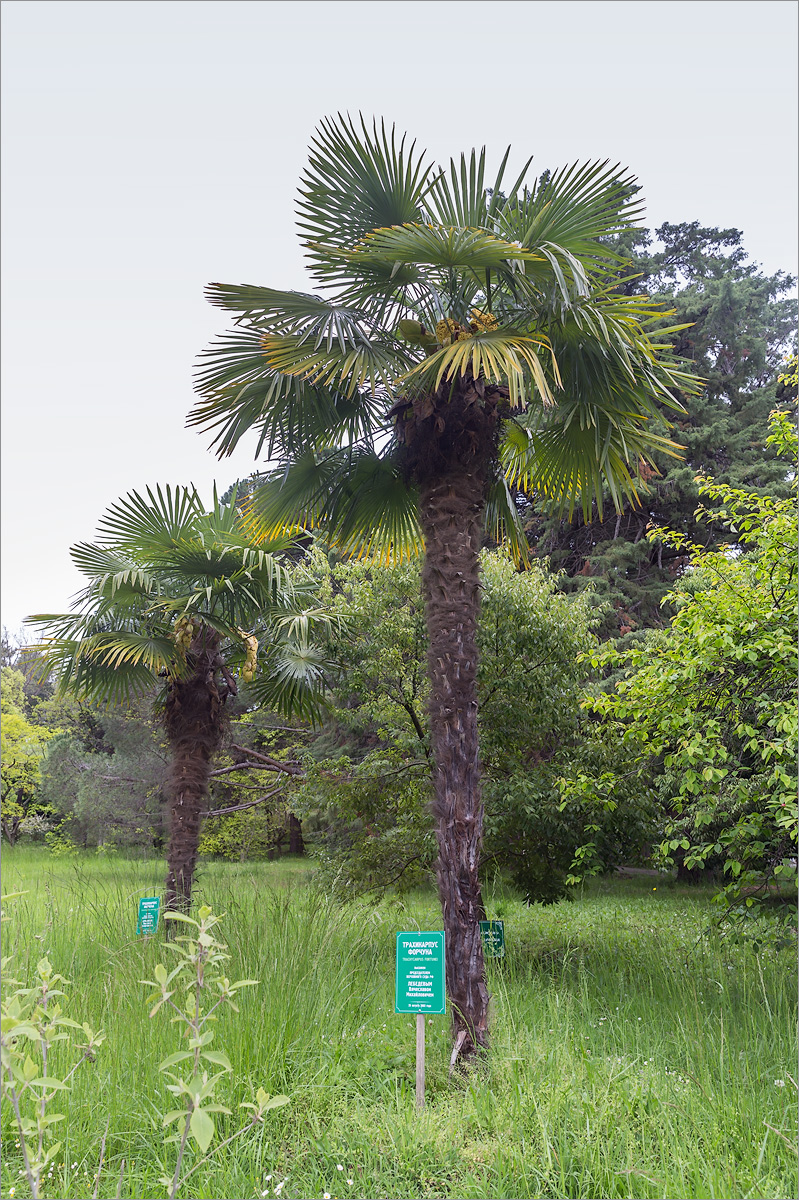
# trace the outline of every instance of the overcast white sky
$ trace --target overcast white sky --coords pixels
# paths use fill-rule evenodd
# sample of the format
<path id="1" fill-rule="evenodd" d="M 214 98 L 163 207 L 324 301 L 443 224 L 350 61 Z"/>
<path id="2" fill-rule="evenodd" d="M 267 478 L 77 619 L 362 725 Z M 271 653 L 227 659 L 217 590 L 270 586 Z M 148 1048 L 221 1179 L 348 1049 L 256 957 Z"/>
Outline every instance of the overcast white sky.
<path id="1" fill-rule="evenodd" d="M 292 219 L 295 191 L 310 135 L 321 116 L 343 110 L 381 116 L 414 134 L 439 161 L 484 143 L 495 167 L 507 144 L 514 146 L 511 167 L 533 152 L 536 171 L 577 160 L 610 158 L 635 171 L 648 201 L 647 225 L 688 220 L 741 228 L 748 251 L 767 271 L 796 270 L 796 5 L 790 0 L 689 2 L 482 0 L 478 2 L 195 0 L 3 0 L 3 525 L 2 622 L 15 634 L 29 613 L 64 611 L 80 582 L 67 553 L 72 542 L 92 538 L 99 515 L 120 495 L 156 482 L 195 483 L 206 496 L 255 468 L 248 448 L 220 463 L 207 452 L 207 439 L 185 428 L 195 356 L 226 323 L 202 298 L 207 280 L 307 289 Z"/>

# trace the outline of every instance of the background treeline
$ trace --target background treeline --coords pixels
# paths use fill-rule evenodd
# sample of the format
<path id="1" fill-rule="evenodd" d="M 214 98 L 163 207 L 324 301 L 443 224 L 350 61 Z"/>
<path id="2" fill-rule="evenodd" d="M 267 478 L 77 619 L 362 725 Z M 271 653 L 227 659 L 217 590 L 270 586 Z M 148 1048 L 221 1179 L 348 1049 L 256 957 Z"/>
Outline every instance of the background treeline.
<path id="1" fill-rule="evenodd" d="M 578 878 L 623 862 L 675 864 L 683 874 L 713 873 L 739 893 L 789 870 L 795 829 L 795 797 L 789 798 L 795 740 L 793 617 L 795 610 L 795 438 L 790 421 L 768 415 L 790 412 L 796 397 L 796 359 L 788 357 L 797 313 L 788 275 L 766 276 L 747 260 L 739 231 L 702 228 L 696 223 L 627 232 L 613 247 L 632 260 L 616 287 L 650 292 L 676 310 L 663 324 L 689 324 L 668 336 L 674 360 L 690 360 L 706 383 L 699 396 L 680 396 L 687 413 L 661 429 L 683 447 L 681 458 L 662 456 L 636 506 L 555 520 L 537 495 L 516 492 L 534 562 L 521 573 L 497 547 L 484 547 L 479 690 L 485 801 L 484 871 L 503 871 L 529 900 L 553 900 Z M 286 556 L 287 566 L 318 607 L 334 617 L 317 648 L 329 704 L 316 722 L 281 718 L 260 705 L 257 689 L 245 684 L 228 701 L 225 741 L 213 764 L 200 852 L 230 858 L 262 857 L 312 848 L 330 887 L 342 895 L 413 885 L 433 869 L 424 626 L 418 566 L 369 567 L 308 544 Z M 3 836 L 45 838 L 56 853 L 79 847 L 161 853 L 169 834 L 164 793 L 168 748 L 152 695 L 121 709 L 56 697 L 32 650 L 3 636 Z M 245 480 L 228 492 L 244 499 L 253 482 Z"/>

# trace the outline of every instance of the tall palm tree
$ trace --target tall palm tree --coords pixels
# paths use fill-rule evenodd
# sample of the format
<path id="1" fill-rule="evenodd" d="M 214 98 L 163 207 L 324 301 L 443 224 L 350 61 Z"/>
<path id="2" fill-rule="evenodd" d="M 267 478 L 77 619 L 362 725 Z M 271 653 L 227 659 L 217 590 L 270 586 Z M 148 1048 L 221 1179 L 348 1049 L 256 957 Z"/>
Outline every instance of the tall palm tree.
<path id="1" fill-rule="evenodd" d="M 526 551 L 510 488 L 520 484 L 562 508 L 601 506 L 605 488 L 618 508 L 624 496 L 636 494 L 639 463 L 672 444 L 650 430 L 657 400 L 676 405 L 672 390 L 688 381 L 660 359 L 646 328 L 664 315 L 646 298 L 617 295 L 618 269 L 602 240 L 634 219 L 639 209 L 633 177 L 605 163 L 575 165 L 526 187 L 527 167 L 504 191 L 507 156 L 487 188 L 484 151 L 440 170 L 385 128 L 339 118 L 322 121 L 299 190 L 298 225 L 317 292 L 309 294 L 252 286 L 209 285 L 209 301 L 236 314 L 236 326 L 207 350 L 197 383 L 200 398 L 188 422 L 214 431 L 218 454 L 229 454 L 249 429 L 259 431 L 258 452 L 281 464 L 251 503 L 251 517 L 272 532 L 288 521 L 307 529 L 319 525 L 342 552 L 401 558 L 423 546 L 440 898 L 446 934 L 447 983 L 454 1016 L 453 1062 L 487 1044 L 487 995 L 478 920 L 484 915 L 478 874 L 483 820 L 478 752 L 475 636 L 480 594 L 478 553 L 486 522 L 496 536 L 503 527 L 519 557 Z"/>
<path id="2" fill-rule="evenodd" d="M 143 497 L 134 491 L 109 509 L 99 523 L 97 542 L 74 545 L 71 558 L 89 582 L 70 614 L 31 616 L 27 621 L 38 626 L 43 640 L 35 647 L 62 692 L 115 704 L 139 695 L 155 695 L 172 754 L 166 789 L 171 810 L 165 904 L 188 909 L 197 857 L 201 820 L 212 761 L 223 735 L 225 699 L 238 691 L 236 675 L 248 683 L 256 699 L 290 713 L 311 714 L 319 703 L 322 661 L 309 636 L 317 615 L 289 574 L 278 553 L 288 545 L 285 537 L 257 545 L 242 528 L 235 499 L 206 513 L 194 488 L 159 488 Z"/>

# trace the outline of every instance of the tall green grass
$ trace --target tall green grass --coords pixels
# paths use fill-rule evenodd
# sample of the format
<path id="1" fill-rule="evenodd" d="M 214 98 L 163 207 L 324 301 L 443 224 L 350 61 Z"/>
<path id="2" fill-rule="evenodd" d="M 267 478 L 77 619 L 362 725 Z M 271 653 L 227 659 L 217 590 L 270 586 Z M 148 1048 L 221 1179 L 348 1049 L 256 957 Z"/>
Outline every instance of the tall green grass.
<path id="1" fill-rule="evenodd" d="M 258 979 L 261 986 L 242 992 L 241 1013 L 221 1017 L 214 1042 L 234 1063 L 234 1081 L 224 1102 L 233 1110 L 259 1086 L 291 1095 L 291 1102 L 192 1176 L 183 1197 L 251 1198 L 279 1194 L 299 1200 L 323 1197 L 708 1197 L 730 1200 L 789 1196 L 796 1193 L 796 985 L 791 952 L 761 952 L 704 934 L 710 913 L 709 896 L 634 880 L 597 885 L 573 903 L 527 908 L 497 887 L 487 907 L 506 921 L 507 958 L 489 962 L 493 1012 L 491 1057 L 467 1077 L 448 1078 L 449 1019 L 430 1017 L 427 1027 L 427 1106 L 419 1116 L 414 1109 L 414 1018 L 393 1015 L 394 934 L 399 929 L 440 928 L 440 912 L 432 892 L 374 905 L 336 906 L 310 884 L 308 864 L 294 863 L 206 864 L 198 877 L 198 898 L 225 915 L 221 934 L 231 949 L 230 976 Z M 57 859 L 20 847 L 4 855 L 3 891 L 28 890 L 8 906 L 4 953 L 14 952 L 15 974 L 23 974 L 44 953 L 70 981 L 69 1014 L 109 1033 L 95 1065 L 83 1064 L 69 1096 L 65 1144 L 45 1193 L 52 1198 L 90 1197 L 106 1120 L 108 1131 L 99 1197 L 159 1197 L 157 1178 L 174 1164 L 161 1132 L 160 1113 L 172 1106 L 156 1064 L 176 1048 L 176 1029 L 161 1012 L 149 1021 L 141 981 L 165 955 L 160 940 L 135 937 L 137 898 L 161 890 L 162 862 L 95 858 Z M 27 1194 L 9 1111 L 3 1111 L 2 1196 Z M 238 1127 L 236 1115 L 223 1119 L 223 1135 Z"/>

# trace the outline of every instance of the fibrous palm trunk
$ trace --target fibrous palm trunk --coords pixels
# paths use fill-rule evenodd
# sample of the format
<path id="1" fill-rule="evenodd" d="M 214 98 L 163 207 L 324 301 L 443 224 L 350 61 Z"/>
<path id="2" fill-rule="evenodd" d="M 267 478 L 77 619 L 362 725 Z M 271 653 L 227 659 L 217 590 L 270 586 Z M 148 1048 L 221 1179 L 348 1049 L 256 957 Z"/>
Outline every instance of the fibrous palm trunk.
<path id="1" fill-rule="evenodd" d="M 452 1065 L 488 1046 L 488 994 L 479 922 L 485 915 L 479 877 L 483 822 L 478 738 L 477 667 L 476 633 L 480 606 L 479 556 L 486 491 L 496 457 L 497 405 L 507 393 L 467 378 L 457 388 L 443 387 L 438 392 L 397 407 L 397 434 L 407 447 L 408 466 L 420 486 L 420 519 L 425 540 L 424 582 L 428 639 L 428 665 L 431 688 L 430 713 L 434 771 L 436 833 L 438 846 L 437 876 L 446 938 L 446 977 L 453 1018 L 454 1043 Z"/>
<path id="2" fill-rule="evenodd" d="M 198 852 L 203 805 L 207 792 L 212 757 L 220 745 L 223 725 L 222 699 L 215 679 L 221 661 L 218 654 L 219 635 L 204 626 L 193 639 L 187 655 L 189 674 L 171 680 L 165 715 L 165 725 L 172 756 L 167 785 L 170 813 L 170 838 L 167 853 L 168 869 L 165 888 L 165 910 L 185 911 L 189 908 Z"/>

